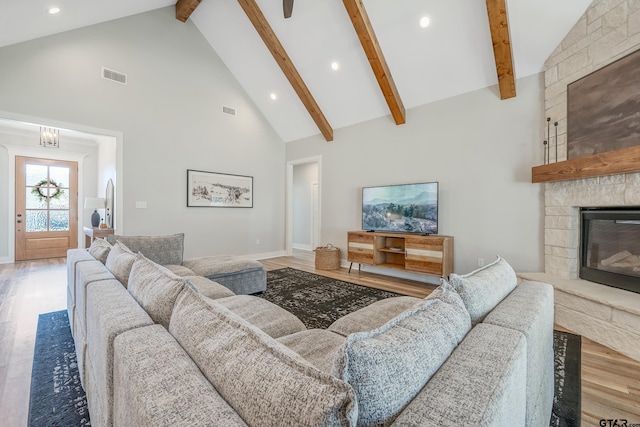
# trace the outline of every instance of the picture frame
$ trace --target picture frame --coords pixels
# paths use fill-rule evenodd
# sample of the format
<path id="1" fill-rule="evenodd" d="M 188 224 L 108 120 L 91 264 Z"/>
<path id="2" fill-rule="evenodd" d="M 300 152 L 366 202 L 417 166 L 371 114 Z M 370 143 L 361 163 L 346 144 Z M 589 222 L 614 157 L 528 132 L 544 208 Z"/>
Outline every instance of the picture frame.
<path id="1" fill-rule="evenodd" d="M 253 208 L 253 176 L 246 176 L 187 169 L 187 207 L 217 207 L 240 208 Z"/>

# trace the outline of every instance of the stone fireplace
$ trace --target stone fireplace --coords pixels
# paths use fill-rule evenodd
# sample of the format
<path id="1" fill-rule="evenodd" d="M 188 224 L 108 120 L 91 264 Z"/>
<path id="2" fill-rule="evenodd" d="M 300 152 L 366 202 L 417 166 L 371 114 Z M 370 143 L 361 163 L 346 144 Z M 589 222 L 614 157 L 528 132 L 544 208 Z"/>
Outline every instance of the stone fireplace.
<path id="1" fill-rule="evenodd" d="M 520 274 L 524 279 L 541 281 L 553 284 L 555 291 L 555 323 L 628 356 L 640 361 L 640 294 L 580 278 L 580 258 L 581 208 L 607 208 L 618 211 L 640 206 L 640 172 L 545 183 L 545 223 L 544 227 L 545 257 L 545 273 L 532 273 Z M 599 254 L 592 259 L 599 258 L 598 263 L 623 251 L 610 248 L 602 248 Z M 629 252 L 637 250 L 630 247 Z"/>
<path id="2" fill-rule="evenodd" d="M 545 273 L 519 274 L 524 278 L 552 283 L 555 290 L 555 320 L 557 324 L 613 349 L 636 360 L 640 360 L 640 294 L 579 278 L 580 268 L 580 209 L 596 207 L 616 208 L 640 206 L 640 147 L 630 155 L 620 150 L 610 157 L 593 159 L 590 163 L 580 162 L 564 167 L 560 164 L 567 160 L 567 86 L 572 83 L 631 53 L 640 49 L 640 2 L 633 0 L 594 0 L 576 24 L 545 62 L 545 116 L 558 123 L 557 132 L 549 142 L 549 147 L 558 150 L 558 158 L 557 181 L 539 181 L 544 188 L 545 206 L 544 237 Z M 583 174 L 572 174 L 577 170 L 589 173 Z"/>

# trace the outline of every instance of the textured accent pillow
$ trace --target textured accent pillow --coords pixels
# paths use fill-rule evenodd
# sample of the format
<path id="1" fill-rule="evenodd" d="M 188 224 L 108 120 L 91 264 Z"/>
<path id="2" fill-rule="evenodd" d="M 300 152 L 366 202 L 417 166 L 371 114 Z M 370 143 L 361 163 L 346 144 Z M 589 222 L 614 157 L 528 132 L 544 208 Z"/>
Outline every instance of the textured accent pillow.
<path id="1" fill-rule="evenodd" d="M 184 243 L 184 233 L 178 233 L 180 234 L 153 236 L 124 236 L 120 235 L 107 237 L 110 241 L 114 239 L 123 243 L 134 253 L 141 252 L 145 257 L 154 262 L 161 265 L 173 264 L 176 265 L 181 265 L 183 261 Z"/>
<path id="2" fill-rule="evenodd" d="M 382 326 L 371 331 L 354 333 L 347 336 L 345 344 L 338 350 L 333 369 L 334 375 L 348 382 L 356 392 L 359 413 L 358 426 L 390 425 L 396 417 L 417 394 L 445 361 L 471 328 L 469 315 L 458 295 L 449 287 L 444 287 L 434 296 L 426 299 L 415 307 L 400 314 Z"/>
<path id="3" fill-rule="evenodd" d="M 231 405 L 247 424 L 256 427 L 266 427 L 288 425 L 311 426 L 344 426 L 355 425 L 358 409 L 352 388 L 344 382 L 317 369 L 299 355 L 216 302 L 196 293 L 191 288 L 185 288 L 175 305 L 170 324 L 170 332 L 187 352 L 222 397 Z"/>
<path id="4" fill-rule="evenodd" d="M 128 286 L 128 291 L 153 320 L 168 329 L 172 311 L 177 298 L 180 293 L 185 286 L 184 280 L 165 268 L 149 260 L 139 252 L 131 269 Z"/>
<path id="5" fill-rule="evenodd" d="M 449 280 L 451 284 L 460 296 L 471 317 L 472 322 L 479 322 L 501 301 L 517 286 L 517 277 L 511 266 L 502 258 L 498 256 L 496 261 L 468 274 L 464 275 L 451 274 Z"/>
<path id="6" fill-rule="evenodd" d="M 99 239 L 94 239 L 91 245 L 88 249 L 88 251 L 92 256 L 103 264 L 106 264 L 107 257 L 113 246 L 105 240 L 98 238 Z"/>
<path id="7" fill-rule="evenodd" d="M 120 242 L 116 242 L 113 246 L 108 255 L 105 264 L 107 268 L 115 277 L 119 281 L 126 287 L 128 286 L 128 281 L 131 268 L 135 260 L 136 256 L 133 252 L 130 251 L 128 247 Z"/>

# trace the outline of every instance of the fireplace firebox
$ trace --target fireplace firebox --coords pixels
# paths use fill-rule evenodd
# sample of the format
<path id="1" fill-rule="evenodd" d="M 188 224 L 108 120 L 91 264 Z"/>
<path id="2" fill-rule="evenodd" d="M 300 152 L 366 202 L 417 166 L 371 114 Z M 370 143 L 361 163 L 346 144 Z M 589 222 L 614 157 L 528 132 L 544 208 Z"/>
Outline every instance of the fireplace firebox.
<path id="1" fill-rule="evenodd" d="M 631 208 L 581 208 L 580 260 L 580 267 L 579 272 L 580 278 L 594 282 L 634 292 L 640 293 L 640 206 Z"/>

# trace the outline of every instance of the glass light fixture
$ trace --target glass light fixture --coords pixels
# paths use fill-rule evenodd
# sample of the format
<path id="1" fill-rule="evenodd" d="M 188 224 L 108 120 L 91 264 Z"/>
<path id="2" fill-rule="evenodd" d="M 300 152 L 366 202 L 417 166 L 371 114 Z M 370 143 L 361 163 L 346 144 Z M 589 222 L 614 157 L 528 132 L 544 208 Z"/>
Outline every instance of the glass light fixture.
<path id="1" fill-rule="evenodd" d="M 428 27 L 430 23 L 430 18 L 427 16 L 425 16 L 420 19 L 420 25 L 423 29 L 424 28 Z"/>
<path id="2" fill-rule="evenodd" d="M 40 127 L 40 145 L 44 147 L 55 148 L 59 148 L 59 129 L 53 128 L 44 127 Z"/>

